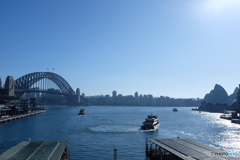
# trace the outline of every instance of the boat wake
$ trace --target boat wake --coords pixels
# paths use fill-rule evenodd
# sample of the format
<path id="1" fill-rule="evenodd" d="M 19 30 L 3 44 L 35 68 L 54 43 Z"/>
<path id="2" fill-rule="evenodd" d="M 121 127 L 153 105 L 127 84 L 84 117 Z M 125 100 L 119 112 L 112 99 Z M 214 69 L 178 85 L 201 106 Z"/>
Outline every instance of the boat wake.
<path id="1" fill-rule="evenodd" d="M 89 128 L 91 131 L 96 132 L 117 132 L 121 133 L 126 132 L 143 132 L 152 131 L 150 130 L 142 130 L 141 131 L 140 126 L 134 126 L 118 125 L 100 125 L 98 126 Z"/>
<path id="2" fill-rule="evenodd" d="M 182 135 L 191 136 L 193 137 L 197 135 L 189 133 L 183 131 L 177 130 L 172 130 L 175 132 L 182 134 Z"/>

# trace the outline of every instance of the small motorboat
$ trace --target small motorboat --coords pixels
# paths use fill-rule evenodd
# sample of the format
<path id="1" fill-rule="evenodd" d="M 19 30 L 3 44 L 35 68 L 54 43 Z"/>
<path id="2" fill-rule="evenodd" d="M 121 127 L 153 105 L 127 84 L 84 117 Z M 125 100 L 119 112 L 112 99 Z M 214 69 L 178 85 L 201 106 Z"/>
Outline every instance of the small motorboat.
<path id="1" fill-rule="evenodd" d="M 171 111 L 175 112 L 179 111 L 175 108 Z"/>
<path id="2" fill-rule="evenodd" d="M 85 115 L 86 114 L 85 109 L 80 109 L 79 113 L 77 114 L 80 115 Z"/>

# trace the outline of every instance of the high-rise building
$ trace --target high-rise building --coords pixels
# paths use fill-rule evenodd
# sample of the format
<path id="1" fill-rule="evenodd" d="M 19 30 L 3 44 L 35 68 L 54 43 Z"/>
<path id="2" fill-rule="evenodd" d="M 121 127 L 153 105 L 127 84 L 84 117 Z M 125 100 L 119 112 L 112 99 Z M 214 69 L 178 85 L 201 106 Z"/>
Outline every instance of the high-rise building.
<path id="1" fill-rule="evenodd" d="M 2 81 L 0 77 L 0 89 L 2 89 Z"/>
<path id="2" fill-rule="evenodd" d="M 80 95 L 80 89 L 78 87 L 76 90 L 76 95 Z"/>
<path id="3" fill-rule="evenodd" d="M 114 90 L 112 93 L 112 97 L 115 98 L 117 97 L 117 92 Z"/>
<path id="4" fill-rule="evenodd" d="M 78 87 L 76 90 L 76 102 L 78 105 L 81 101 L 80 93 L 80 89 Z"/>
<path id="5" fill-rule="evenodd" d="M 82 97 L 85 98 L 85 93 L 82 93 Z"/>
<path id="6" fill-rule="evenodd" d="M 135 98 L 138 98 L 138 92 L 135 92 Z"/>

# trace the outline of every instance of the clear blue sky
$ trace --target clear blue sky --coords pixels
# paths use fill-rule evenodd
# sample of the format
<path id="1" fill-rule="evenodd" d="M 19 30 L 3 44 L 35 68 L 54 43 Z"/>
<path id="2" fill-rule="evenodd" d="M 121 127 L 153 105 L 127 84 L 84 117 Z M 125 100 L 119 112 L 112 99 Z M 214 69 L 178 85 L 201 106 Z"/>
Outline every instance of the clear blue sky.
<path id="1" fill-rule="evenodd" d="M 240 0 L 121 0 L 22 0 L 0 0 L 0 51 L 1 55 L 0 74 L 3 82 L 9 74 L 16 79 L 31 72 L 45 72 L 47 68 L 55 68 L 54 72 L 60 75 L 67 80 L 74 90 L 79 87 L 81 91 L 87 95 L 111 94 L 114 89 L 118 94 L 129 95 L 135 92 L 142 94 L 151 94 L 157 97 L 162 95 L 177 98 L 201 98 L 213 88 L 215 84 L 221 84 L 230 95 L 240 82 Z"/>

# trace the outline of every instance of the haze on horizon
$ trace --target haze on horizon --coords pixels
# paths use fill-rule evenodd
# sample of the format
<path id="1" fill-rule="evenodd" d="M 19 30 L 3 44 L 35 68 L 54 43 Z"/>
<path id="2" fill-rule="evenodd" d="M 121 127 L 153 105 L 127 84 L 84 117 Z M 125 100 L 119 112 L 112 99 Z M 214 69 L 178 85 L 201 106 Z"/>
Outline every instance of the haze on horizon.
<path id="1" fill-rule="evenodd" d="M 36 1 L 0 0 L 0 34 L 1 72 L 0 76 L 3 82 L 9 74 L 16 79 L 28 73 L 51 71 L 56 73 L 65 78 L 74 89 L 78 88 L 87 96 L 92 95 L 111 94 L 114 89 L 120 94 L 127 95 L 133 95 L 136 91 L 140 94 L 152 94 L 155 98 L 162 95 L 177 98 L 201 98 L 213 88 L 215 84 L 220 84 L 230 95 L 240 82 L 239 68 L 240 34 L 240 1 L 236 0 L 171 0 L 167 1 L 161 0 L 146 1 L 142 0 L 123 0 L 119 1 L 101 0 L 73 0 L 69 1 L 47 0 Z"/>

